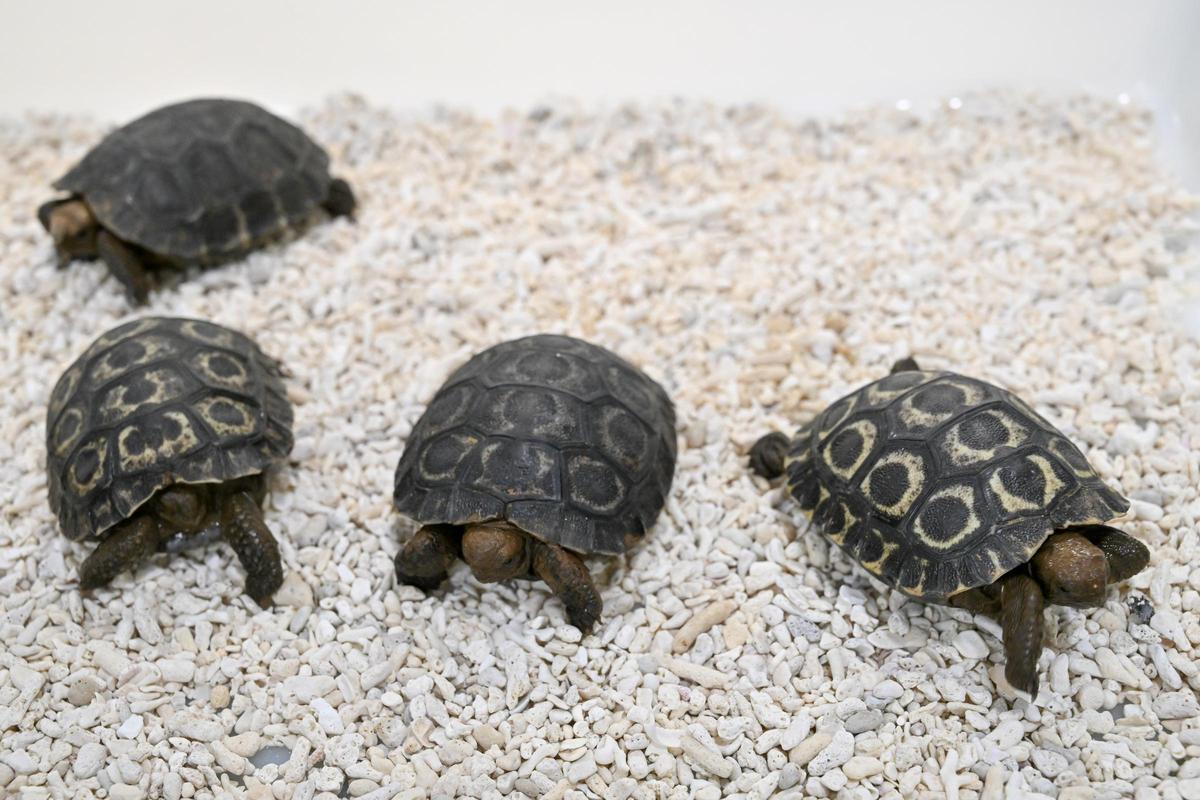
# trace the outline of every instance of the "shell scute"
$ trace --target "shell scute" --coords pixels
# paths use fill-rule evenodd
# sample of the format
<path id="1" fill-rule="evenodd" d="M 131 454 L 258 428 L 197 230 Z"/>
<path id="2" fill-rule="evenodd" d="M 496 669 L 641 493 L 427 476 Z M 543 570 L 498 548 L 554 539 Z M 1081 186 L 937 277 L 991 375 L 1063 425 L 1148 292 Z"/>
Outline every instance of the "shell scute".
<path id="1" fill-rule="evenodd" d="M 200 349 L 190 353 L 185 362 L 191 374 L 207 385 L 226 389 L 234 392 L 247 390 L 252 387 L 252 368 L 246 358 L 230 350 Z"/>
<path id="2" fill-rule="evenodd" d="M 982 482 L 996 518 L 1006 520 L 1024 516 L 1038 516 L 1054 510 L 1060 499 L 1070 494 L 1078 484 L 1078 480 L 1061 460 L 1041 449 L 1035 448 L 1002 459 L 989 466 L 982 474 Z"/>
<path id="3" fill-rule="evenodd" d="M 478 450 L 477 468 L 466 470 L 462 477 L 465 484 L 506 501 L 525 500 L 559 500 L 562 496 L 560 454 L 554 447 L 539 442 L 505 438 L 492 438 L 482 443 Z"/>
<path id="4" fill-rule="evenodd" d="M 121 429 L 116 436 L 119 467 L 122 474 L 130 475 L 148 469 L 153 469 L 157 464 L 177 460 L 202 445 L 201 435 L 186 411 L 179 409 L 170 409 L 130 424 Z"/>
<path id="5" fill-rule="evenodd" d="M 584 437 L 580 402 L 568 394 L 514 385 L 503 385 L 484 395 L 474 413 L 475 426 L 486 435 L 503 435 L 558 444 L 581 442 Z"/>
<path id="6" fill-rule="evenodd" d="M 858 397 L 853 395 L 842 398 L 834 403 L 817 417 L 813 425 L 815 439 L 818 445 L 822 444 L 854 410 L 858 401 Z"/>
<path id="7" fill-rule="evenodd" d="M 868 416 L 851 419 L 832 430 L 825 438 L 820 449 L 822 467 L 839 482 L 847 484 L 853 481 L 856 474 L 872 456 L 881 440 L 881 433 L 877 419 Z"/>
<path id="8" fill-rule="evenodd" d="M 196 389 L 197 385 L 187 372 L 172 364 L 161 364 L 150 368 L 133 371 L 115 378 L 96 394 L 95 421 L 103 425 L 110 425 L 135 415 L 143 409 L 161 406 L 181 399 Z"/>
<path id="9" fill-rule="evenodd" d="M 464 461 L 473 456 L 476 447 L 482 439 L 480 435 L 468 430 L 449 432 L 432 440 L 419 450 L 418 475 L 422 481 L 433 484 L 454 479 Z"/>
<path id="10" fill-rule="evenodd" d="M 874 458 L 858 486 L 858 492 L 877 517 L 895 523 L 905 518 L 935 479 L 934 464 L 925 447 L 914 442 L 887 446 Z"/>
<path id="11" fill-rule="evenodd" d="M 933 448 L 946 471 L 963 470 L 973 470 L 1029 443 L 1034 431 L 1030 424 L 1002 405 L 997 404 L 984 407 L 960 416 L 944 427 L 935 438 Z"/>
<path id="12" fill-rule="evenodd" d="M 943 373 L 920 371 L 905 371 L 892 374 L 868 386 L 861 396 L 858 402 L 858 409 L 879 409 L 889 405 L 893 400 L 915 388 L 938 378 Z"/>
<path id="13" fill-rule="evenodd" d="M 979 405 L 987 399 L 987 393 L 978 382 L 951 374 L 942 374 L 900 397 L 889 410 L 893 412 L 898 435 L 922 437 L 957 416 L 965 410 Z"/>
<path id="14" fill-rule="evenodd" d="M 177 217 L 188 213 L 192 208 L 187 189 L 166 164 L 147 164 L 139 174 L 132 198 L 147 215 L 167 217 Z"/>
<path id="15" fill-rule="evenodd" d="M 980 533 L 986 532 L 990 516 L 982 494 L 973 481 L 958 481 L 939 485 L 927 497 L 913 516 L 911 530 L 919 542 L 934 552 L 941 553 L 956 551 L 970 546 Z"/>
<path id="16" fill-rule="evenodd" d="M 95 388 L 112 381 L 119 376 L 126 375 L 135 369 L 176 355 L 179 351 L 179 342 L 168 337 L 153 335 L 135 337 L 118 340 L 93 362 L 86 367 L 87 382 L 89 387 Z M 71 385 L 68 390 L 73 392 L 75 387 Z M 68 370 L 68 375 L 73 371 Z"/>
<path id="17" fill-rule="evenodd" d="M 565 467 L 567 495 L 573 505 L 592 515 L 611 516 L 618 512 L 626 502 L 629 494 L 629 483 L 619 470 L 605 460 L 585 451 L 578 451 L 567 455 Z"/>
<path id="18" fill-rule="evenodd" d="M 619 466 L 625 474 L 638 478 L 654 466 L 652 456 L 656 447 L 661 447 L 661 443 L 655 441 L 654 431 L 635 414 L 619 403 L 600 403 L 591 416 L 589 443 L 606 458 Z"/>

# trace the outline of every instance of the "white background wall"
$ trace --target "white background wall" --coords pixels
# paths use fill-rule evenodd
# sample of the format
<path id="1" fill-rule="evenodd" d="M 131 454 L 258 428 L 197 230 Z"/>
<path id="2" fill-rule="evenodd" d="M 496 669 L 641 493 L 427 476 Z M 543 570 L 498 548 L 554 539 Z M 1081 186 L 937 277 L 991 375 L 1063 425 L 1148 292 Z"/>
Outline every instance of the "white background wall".
<path id="1" fill-rule="evenodd" d="M 765 100 L 796 113 L 829 113 L 846 106 L 905 97 L 919 105 L 966 90 L 1004 84 L 1059 92 L 1086 90 L 1114 97 L 1122 92 L 1158 110 L 1166 157 L 1197 184 L 1200 119 L 1200 2 L 1188 0 L 1006 0 L 1002 2 L 820 2 L 692 0 L 514 0 L 507 2 L 360 0 L 337 3 L 302 0 L 0 0 L 0 115 L 32 108 L 91 112 L 117 121 L 170 100 L 204 94 L 243 95 L 285 112 L 336 91 L 353 89 L 378 102 L 410 107 L 442 102 L 491 112 L 503 106 L 526 107 L 554 93 L 598 101 L 682 94 L 728 101 Z"/>

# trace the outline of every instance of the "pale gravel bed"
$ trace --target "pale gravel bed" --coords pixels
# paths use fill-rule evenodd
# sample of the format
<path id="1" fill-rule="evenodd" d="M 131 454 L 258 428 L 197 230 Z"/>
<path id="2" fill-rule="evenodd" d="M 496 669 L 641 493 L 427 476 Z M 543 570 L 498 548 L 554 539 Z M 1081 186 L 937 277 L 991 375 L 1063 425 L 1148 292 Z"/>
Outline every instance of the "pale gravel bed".
<path id="1" fill-rule="evenodd" d="M 43 405 L 58 374 L 95 336 L 131 313 L 99 263 L 59 271 L 33 212 L 56 178 L 107 126 L 81 118 L 34 117 L 0 123 L 0 796 L 38 798 L 590 797 L 1097 798 L 1200 798 L 1200 669 L 1200 542 L 1196 541 L 1200 353 L 1182 314 L 1197 299 L 1195 201 L 1157 168 L 1143 112 L 1089 98 L 1051 100 L 991 92 L 922 116 L 879 108 L 834 120 L 794 121 L 763 108 L 677 103 L 593 111 L 562 102 L 492 120 L 443 110 L 403 114 L 338 97 L 302 119 L 360 193 L 361 214 L 154 294 L 147 312 L 195 315 L 244 329 L 290 367 L 298 443 L 273 480 L 266 518 L 281 540 L 287 578 L 273 611 L 260 611 L 240 593 L 243 572 L 221 545 L 154 562 L 87 600 L 75 590 L 75 570 L 87 549 L 60 536 L 46 500 Z M 1042 691 L 1032 705 L 1003 686 L 996 624 L 886 592 L 808 529 L 789 500 L 746 471 L 746 449 L 762 432 L 793 427 L 912 351 L 925 365 L 965 372 L 1015 389 L 1079 443 L 1105 478 L 1136 502 L 1125 527 L 1152 546 L 1152 567 L 1111 593 L 1105 609 L 1049 612 Z M 628 559 L 593 563 L 606 608 L 596 634 L 582 640 L 542 585 L 479 586 L 461 566 L 434 597 L 394 584 L 391 558 L 414 526 L 390 509 L 392 473 L 412 424 L 447 373 L 476 349 L 534 331 L 570 332 L 618 351 L 665 385 L 678 404 L 680 451 L 674 491 L 655 531 Z M 1156 611 L 1145 625 L 1131 616 L 1129 598 L 1144 595 Z M 282 763 L 246 760 L 267 745 Z"/>

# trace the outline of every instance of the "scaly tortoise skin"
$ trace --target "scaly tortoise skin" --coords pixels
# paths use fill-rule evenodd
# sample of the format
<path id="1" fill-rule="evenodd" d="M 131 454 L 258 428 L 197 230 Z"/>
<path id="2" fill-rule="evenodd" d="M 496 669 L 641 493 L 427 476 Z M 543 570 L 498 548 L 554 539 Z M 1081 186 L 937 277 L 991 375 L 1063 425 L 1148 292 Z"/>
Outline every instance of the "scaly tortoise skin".
<path id="1" fill-rule="evenodd" d="M 329 155 L 299 128 L 252 103 L 226 99 L 198 99 L 159 108 L 110 133 L 53 186 L 71 197 L 46 203 L 38 213 L 45 227 L 54 234 L 62 260 L 102 256 L 137 302 L 144 302 L 148 284 L 144 268 L 157 261 L 185 264 L 210 264 L 234 258 L 306 224 L 321 207 L 333 214 L 352 214 L 355 202 L 348 184 L 329 175 Z"/>
<path id="2" fill-rule="evenodd" d="M 920 371 L 913 362 L 902 363 L 889 375 L 842 397 L 787 439 L 776 433 L 762 439 L 751 454 L 756 471 L 769 477 L 784 472 L 789 493 L 822 533 L 883 583 L 913 598 L 998 613 L 1000 581 L 1015 572 L 1041 569 L 1055 584 L 1045 592 L 1053 602 L 1091 606 L 1096 596 L 1091 586 L 1086 600 L 1062 590 L 1058 581 L 1079 568 L 1059 545 L 1056 561 L 1047 561 L 1058 540 L 1047 544 L 1056 531 L 1079 531 L 1120 566 L 1109 564 L 1108 583 L 1144 568 L 1149 552 L 1137 541 L 1102 524 L 1125 513 L 1130 504 L 1101 481 L 1083 454 L 1063 434 L 1012 393 L 983 381 L 950 372 Z M 1033 692 L 1026 664 L 1015 665 L 1010 657 L 1013 685 Z M 1070 554 L 1086 557 L 1085 545 L 1079 544 Z M 1036 652 L 1041 650 L 1039 603 Z"/>
<path id="3" fill-rule="evenodd" d="M 244 334 L 209 322 L 182 318 L 146 317 L 122 325 L 103 334 L 65 371 L 52 392 L 47 417 L 49 500 L 65 535 L 74 540 L 92 538 L 107 543 L 132 520 L 158 512 L 157 501 L 167 495 L 190 504 L 181 487 L 197 486 L 196 503 L 215 504 L 203 521 L 221 525 L 225 487 L 245 506 L 244 493 L 254 500 L 255 508 L 239 507 L 236 515 L 253 518 L 265 490 L 262 473 L 286 456 L 293 444 L 292 411 L 281 377 L 281 367 Z M 123 566 L 133 566 L 154 547 L 173 550 L 206 540 L 201 531 L 160 528 L 139 549 L 126 546 L 84 576 L 84 584 L 103 585 Z M 271 555 L 249 553 L 254 545 L 231 541 L 245 562 L 248 553 L 257 560 Z M 259 601 L 275 576 L 263 574 L 256 597 Z M 277 551 L 272 564 L 260 568 L 279 572 Z M 227 539 L 237 532 L 222 530 Z M 138 536 L 150 537 L 149 528 Z"/>
<path id="4" fill-rule="evenodd" d="M 394 496 L 397 508 L 425 526 L 397 558 L 399 579 L 430 590 L 441 582 L 451 559 L 463 555 L 482 581 L 535 575 L 555 586 L 569 569 L 573 581 L 591 583 L 574 554 L 620 555 L 644 536 L 662 509 L 673 478 L 676 453 L 675 418 L 672 403 L 663 389 L 634 366 L 601 347 L 567 336 L 537 335 L 502 343 L 476 355 L 451 375 L 415 426 L 396 471 Z M 490 546 L 473 547 L 471 529 L 488 527 L 521 533 L 507 538 L 514 564 L 496 572 L 486 562 L 500 556 Z M 599 597 L 577 597 L 572 589 L 564 599 L 573 622 L 586 630 L 599 616 Z M 524 547 L 525 535 L 548 548 Z"/>

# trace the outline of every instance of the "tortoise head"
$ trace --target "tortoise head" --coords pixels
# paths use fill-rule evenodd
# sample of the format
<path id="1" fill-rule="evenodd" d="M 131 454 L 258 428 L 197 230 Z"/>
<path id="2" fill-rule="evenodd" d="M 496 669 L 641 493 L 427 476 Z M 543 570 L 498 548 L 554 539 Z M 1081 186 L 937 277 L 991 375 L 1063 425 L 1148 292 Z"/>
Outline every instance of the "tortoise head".
<path id="1" fill-rule="evenodd" d="M 177 532 L 194 533 L 204 528 L 208 522 L 210 509 L 204 491 L 195 486 L 183 485 L 173 485 L 160 491 L 156 497 L 154 510 L 157 517 Z"/>
<path id="2" fill-rule="evenodd" d="M 96 219 L 85 202 L 77 198 L 50 201 L 39 207 L 37 214 L 42 225 L 53 237 L 60 264 L 64 265 L 74 258 L 93 258 L 97 255 L 96 244 L 96 236 L 99 229 Z"/>
<path id="3" fill-rule="evenodd" d="M 1078 607 L 1096 607 L 1104 604 L 1109 573 L 1107 561 L 1103 551 L 1078 532 L 1067 530 L 1057 532 L 1048 537 L 1031 561 L 1035 577 L 1040 585 L 1048 603 Z"/>
<path id="4" fill-rule="evenodd" d="M 528 545 L 528 538 L 525 533 L 508 524 L 478 525 L 468 527 L 462 538 L 463 558 L 470 567 L 477 580 L 485 583 L 505 581 L 528 573 L 530 568 L 531 549 Z"/>

